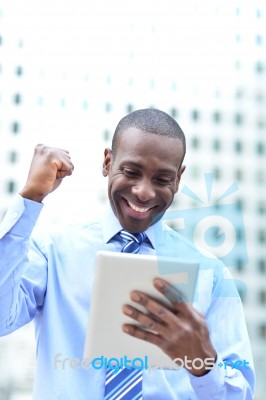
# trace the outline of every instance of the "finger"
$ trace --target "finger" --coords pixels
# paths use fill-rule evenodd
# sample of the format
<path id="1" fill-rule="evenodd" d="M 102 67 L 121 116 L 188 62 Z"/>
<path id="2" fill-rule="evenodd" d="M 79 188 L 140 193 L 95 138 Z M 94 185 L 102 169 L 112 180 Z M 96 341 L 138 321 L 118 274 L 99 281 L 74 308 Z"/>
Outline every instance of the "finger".
<path id="1" fill-rule="evenodd" d="M 168 282 L 160 278 L 155 278 L 153 282 L 156 289 L 166 297 L 173 305 L 176 311 L 180 312 L 185 315 L 190 315 L 192 311 L 192 309 L 191 302 L 188 302 L 182 292 Z"/>
<path id="2" fill-rule="evenodd" d="M 68 176 L 72 175 L 74 168 L 73 162 L 64 160 L 65 161 L 61 161 L 61 163 L 58 167 L 56 178 L 59 179 L 61 179 L 67 176 Z"/>
<path id="3" fill-rule="evenodd" d="M 64 153 L 69 154 L 69 150 L 61 148 L 55 147 L 53 149 Z"/>
<path id="4" fill-rule="evenodd" d="M 123 309 L 124 314 L 128 316 L 138 322 L 143 326 L 148 329 L 152 331 L 163 335 L 166 333 L 165 324 L 160 320 L 155 319 L 150 315 L 145 314 L 139 310 L 129 305 L 125 305 L 124 304 Z"/>
<path id="5" fill-rule="evenodd" d="M 148 312 L 154 316 L 157 320 L 162 321 L 165 327 L 170 326 L 176 326 L 179 322 L 177 316 L 174 312 L 174 308 L 173 311 L 169 310 L 168 305 L 158 301 L 143 293 L 138 291 L 135 291 L 131 293 L 131 300 L 143 306 Z"/>
<path id="6" fill-rule="evenodd" d="M 123 331 L 131 336 L 143 340 L 161 347 L 162 345 L 163 340 L 161 336 L 146 330 L 142 329 L 141 328 L 134 325 L 126 324 L 125 323 L 122 327 Z"/>

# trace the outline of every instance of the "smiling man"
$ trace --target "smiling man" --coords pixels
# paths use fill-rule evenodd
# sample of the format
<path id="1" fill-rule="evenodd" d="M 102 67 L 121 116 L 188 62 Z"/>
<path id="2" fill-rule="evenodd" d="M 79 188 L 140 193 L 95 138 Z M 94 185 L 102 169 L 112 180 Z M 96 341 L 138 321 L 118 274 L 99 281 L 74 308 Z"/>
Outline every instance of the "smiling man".
<path id="1" fill-rule="evenodd" d="M 167 123 L 165 127 L 167 134 L 153 132 L 152 128 L 143 130 L 133 127 L 124 127 L 123 119 L 115 133 L 111 150 L 106 148 L 103 171 L 103 175 L 108 176 L 108 194 L 111 206 L 121 225 L 127 230 L 135 233 L 144 231 L 161 217 L 171 204 L 178 187 L 184 168 L 182 164 L 185 152 L 185 142 L 183 134 L 177 124 L 176 131 L 169 133 Z M 141 111 L 130 114 L 131 119 L 147 117 L 147 112 Z M 151 110 L 155 115 L 159 112 Z"/>
<path id="2" fill-rule="evenodd" d="M 102 220 L 75 227 L 58 227 L 48 234 L 34 228 L 43 204 L 43 199 L 60 185 L 64 177 L 72 174 L 73 166 L 69 152 L 40 145 L 36 147 L 29 174 L 26 184 L 9 209 L 0 229 L 0 334 L 5 335 L 34 319 L 36 328 L 37 348 L 37 364 L 33 398 L 40 400 L 55 399 L 132 400 L 132 397 L 106 393 L 106 371 L 81 367 L 95 263 L 96 252 L 100 250 L 123 251 L 125 244 L 121 238 L 121 230 L 126 231 L 126 235 L 142 234 L 143 242 L 139 242 L 139 252 L 145 254 L 156 254 L 162 247 L 167 254 L 186 259 L 197 259 L 200 265 L 197 298 L 193 305 L 172 299 L 172 311 L 137 289 L 129 295 L 133 301 L 144 306 L 147 313 L 142 313 L 132 306 L 124 305 L 123 312 L 132 318 L 132 324 L 127 324 L 120 328 L 138 340 L 146 340 L 161 348 L 172 360 L 184 361 L 184 368 L 174 371 L 167 370 L 143 371 L 141 392 L 134 399 L 153 400 L 230 399 L 252 400 L 254 390 L 254 376 L 251 352 L 241 302 L 227 270 L 218 260 L 208 258 L 197 251 L 190 243 L 175 232 L 162 224 L 161 218 L 171 204 L 176 193 L 184 170 L 183 161 L 186 149 L 184 133 L 174 119 L 160 110 L 146 109 L 136 111 L 126 116 L 119 122 L 113 138 L 112 149 L 104 149 L 103 175 L 108 177 L 108 189 L 109 203 Z M 168 298 L 170 291 L 167 282 L 156 278 L 153 285 Z M 195 368 L 194 360 L 213 360 L 210 369 L 203 363 L 200 368 Z M 237 361 L 241 368 L 233 368 Z M 141 324 L 136 327 L 135 320 Z"/>

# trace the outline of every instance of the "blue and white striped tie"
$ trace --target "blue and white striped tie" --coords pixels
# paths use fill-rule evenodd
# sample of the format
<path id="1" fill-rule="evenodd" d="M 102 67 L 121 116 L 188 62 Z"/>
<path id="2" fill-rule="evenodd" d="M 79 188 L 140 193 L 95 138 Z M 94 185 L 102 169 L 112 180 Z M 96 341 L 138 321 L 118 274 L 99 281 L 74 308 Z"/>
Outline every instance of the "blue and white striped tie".
<path id="1" fill-rule="evenodd" d="M 112 369 L 108 369 L 106 375 L 105 389 L 105 393 L 104 400 L 142 400 L 142 371 L 132 368 L 124 368 L 115 373 L 114 374 Z M 146 238 L 146 233 L 136 233 L 132 234 L 122 229 L 119 234 L 122 239 L 125 243 L 121 251 L 127 253 L 139 253 L 140 248 L 141 244 Z"/>
<path id="2" fill-rule="evenodd" d="M 145 239 L 147 234 L 143 233 L 135 233 L 133 234 L 128 232 L 124 230 L 121 230 L 119 234 L 122 239 L 125 243 L 124 247 L 122 248 L 121 252 L 128 253 L 139 253 L 140 248 L 141 244 Z"/>
<path id="3" fill-rule="evenodd" d="M 132 368 L 125 368 L 120 370 L 114 374 L 112 369 L 107 370 L 105 386 L 105 393 L 104 400 L 142 400 L 142 371 Z"/>

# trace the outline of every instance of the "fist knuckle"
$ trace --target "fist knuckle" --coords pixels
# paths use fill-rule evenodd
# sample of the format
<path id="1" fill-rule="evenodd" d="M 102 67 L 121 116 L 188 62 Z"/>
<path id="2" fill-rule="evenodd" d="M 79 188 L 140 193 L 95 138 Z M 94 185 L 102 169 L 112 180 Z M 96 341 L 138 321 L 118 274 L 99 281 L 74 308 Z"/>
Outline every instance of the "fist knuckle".
<path id="1" fill-rule="evenodd" d="M 140 337 L 142 340 L 147 341 L 148 341 L 148 334 L 144 331 L 142 331 Z"/>
<path id="2" fill-rule="evenodd" d="M 166 312 L 164 308 L 163 307 L 159 307 L 157 313 L 158 313 L 158 317 L 159 315 L 160 317 L 165 316 Z"/>
<path id="3" fill-rule="evenodd" d="M 44 145 L 39 143 L 39 144 L 36 145 L 34 150 L 35 154 L 38 153 L 40 153 L 41 152 Z"/>
<path id="4" fill-rule="evenodd" d="M 150 329 L 155 329 L 156 325 L 155 321 L 151 320 L 149 321 L 148 322 L 147 328 L 148 327 Z"/>

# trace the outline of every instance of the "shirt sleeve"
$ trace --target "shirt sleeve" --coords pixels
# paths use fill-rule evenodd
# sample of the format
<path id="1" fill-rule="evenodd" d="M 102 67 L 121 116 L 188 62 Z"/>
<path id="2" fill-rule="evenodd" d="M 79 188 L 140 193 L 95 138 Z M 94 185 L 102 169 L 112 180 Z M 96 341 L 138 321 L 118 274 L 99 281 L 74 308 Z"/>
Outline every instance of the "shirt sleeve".
<path id="1" fill-rule="evenodd" d="M 255 378 L 252 354 L 242 304 L 240 299 L 234 282 L 227 268 L 222 268 L 222 275 L 215 283 L 213 292 L 211 305 L 206 315 L 206 319 L 209 329 L 211 340 L 218 354 L 217 360 L 214 366 L 206 375 L 199 377 L 189 374 L 190 382 L 199 400 L 205 400 L 208 398 L 214 400 L 232 400 L 236 399 L 243 400 L 250 400 L 254 399 L 254 394 Z"/>
<path id="2" fill-rule="evenodd" d="M 36 313 L 41 310 L 46 289 L 47 271 L 47 262 L 38 244 L 31 240 L 31 234 L 43 206 L 42 204 L 29 200 L 23 198 L 19 195 L 17 195 L 7 212 L 0 227 L 0 335 L 5 335 L 15 330 L 21 326 L 32 320 Z"/>

